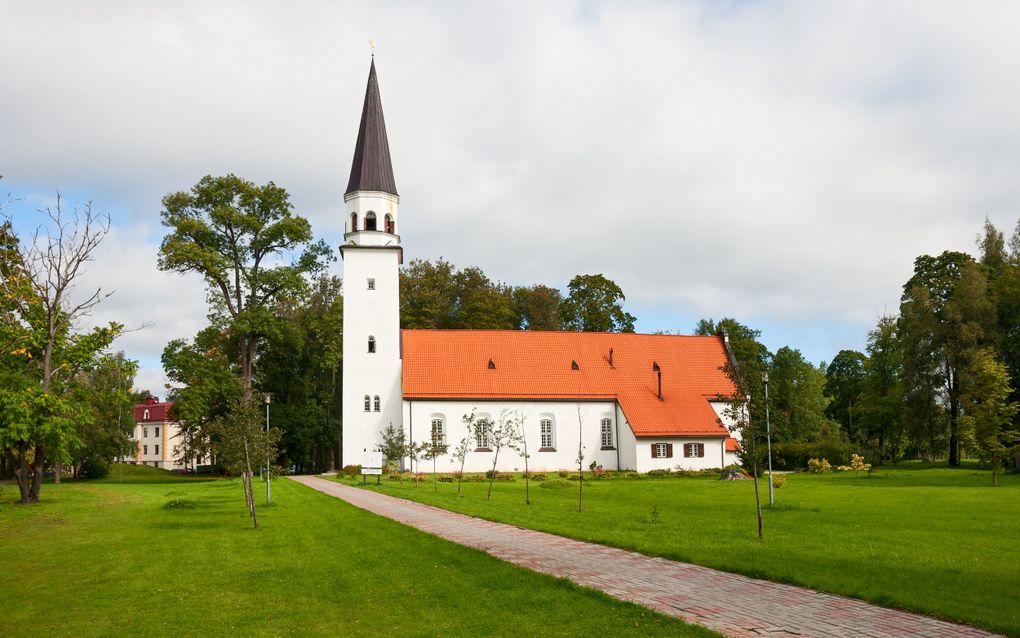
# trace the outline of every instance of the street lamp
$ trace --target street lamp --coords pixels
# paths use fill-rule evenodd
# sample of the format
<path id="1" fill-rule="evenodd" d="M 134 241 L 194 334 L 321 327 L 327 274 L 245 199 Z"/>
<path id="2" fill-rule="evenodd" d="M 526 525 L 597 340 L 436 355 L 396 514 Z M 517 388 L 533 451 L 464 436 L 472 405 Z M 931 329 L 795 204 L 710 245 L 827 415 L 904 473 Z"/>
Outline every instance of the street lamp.
<path id="1" fill-rule="evenodd" d="M 271 467 L 269 457 L 267 452 L 266 467 L 266 502 L 268 506 L 271 502 Z M 265 431 L 268 439 L 268 435 L 270 424 L 270 416 L 269 411 L 271 399 L 271 394 L 266 392 L 264 400 L 266 407 L 266 422 Z"/>
<path id="2" fill-rule="evenodd" d="M 762 379 L 765 389 L 765 402 L 766 418 L 767 440 L 768 459 L 769 481 L 769 499 L 770 507 L 774 507 L 774 495 L 772 462 L 771 447 L 771 438 L 769 414 L 768 389 L 769 380 L 768 371 L 762 373 Z"/>

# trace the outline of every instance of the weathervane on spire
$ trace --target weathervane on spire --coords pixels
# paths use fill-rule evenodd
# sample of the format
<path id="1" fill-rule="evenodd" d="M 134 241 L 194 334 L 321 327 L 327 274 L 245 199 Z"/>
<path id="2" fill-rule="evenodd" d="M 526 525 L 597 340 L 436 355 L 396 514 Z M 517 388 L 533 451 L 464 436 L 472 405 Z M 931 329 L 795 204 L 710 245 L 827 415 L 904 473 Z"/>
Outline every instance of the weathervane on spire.
<path id="1" fill-rule="evenodd" d="M 376 46 L 376 42 L 374 39 L 370 39 L 368 42 L 369 45 L 371 50 L 371 55 L 373 59 L 374 57 L 374 53 Z"/>

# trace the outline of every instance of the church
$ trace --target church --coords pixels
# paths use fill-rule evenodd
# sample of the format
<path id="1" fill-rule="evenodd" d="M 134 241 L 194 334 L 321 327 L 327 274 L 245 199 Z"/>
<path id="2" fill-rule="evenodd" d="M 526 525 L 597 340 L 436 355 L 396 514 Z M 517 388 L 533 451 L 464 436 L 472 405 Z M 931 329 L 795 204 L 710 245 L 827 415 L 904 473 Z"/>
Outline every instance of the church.
<path id="1" fill-rule="evenodd" d="M 400 329 L 399 270 L 404 258 L 398 211 L 399 201 L 388 144 L 374 58 L 370 70 L 345 203 L 345 232 L 340 249 L 344 268 L 343 365 L 343 464 L 358 464 L 381 443 L 381 432 L 390 425 L 403 429 L 409 442 L 441 441 L 453 448 L 465 438 L 470 442 L 464 471 L 477 472 L 491 469 L 495 452 L 488 430 L 471 432 L 464 422 L 466 415 L 496 423 L 505 418 L 520 422 L 527 442 L 529 468 L 537 472 L 576 468 L 579 447 L 583 451 L 585 469 L 592 463 L 613 470 L 693 469 L 717 468 L 738 462 L 739 442 L 728 428 L 733 422 L 721 397 L 734 394 L 734 386 L 722 369 L 729 355 L 723 337 L 509 330 L 404 330 Z M 505 448 L 499 451 L 498 470 L 522 471 L 525 466 L 523 455 Z M 447 472 L 460 468 L 449 453 L 438 458 L 437 469 Z"/>

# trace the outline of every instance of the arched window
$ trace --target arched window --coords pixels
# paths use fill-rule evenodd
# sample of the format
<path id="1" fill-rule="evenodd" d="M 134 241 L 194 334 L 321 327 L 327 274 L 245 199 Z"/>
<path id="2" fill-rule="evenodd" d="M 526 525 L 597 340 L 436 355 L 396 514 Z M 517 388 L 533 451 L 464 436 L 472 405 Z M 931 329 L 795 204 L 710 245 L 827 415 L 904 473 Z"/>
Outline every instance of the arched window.
<path id="1" fill-rule="evenodd" d="M 393 219 L 391 215 L 387 213 L 384 218 L 384 231 L 391 234 L 395 234 L 395 224 Z"/>
<path id="2" fill-rule="evenodd" d="M 433 415 L 431 419 L 431 441 L 434 446 L 446 445 L 446 436 L 444 418 L 440 415 Z"/>
<path id="3" fill-rule="evenodd" d="M 150 418 L 150 413 L 148 409 L 143 410 L 143 420 L 149 420 Z"/>
<path id="4" fill-rule="evenodd" d="M 358 216 L 356 212 L 351 214 L 351 232 L 357 232 L 358 228 Z"/>
<path id="5" fill-rule="evenodd" d="M 365 231 L 373 231 L 377 230 L 376 223 L 376 216 L 374 212 L 370 211 L 365 214 Z"/>
<path id="6" fill-rule="evenodd" d="M 480 415 L 475 422 L 475 435 L 477 447 L 476 451 L 491 451 L 491 441 L 493 428 L 491 418 L 487 415 Z"/>
<path id="7" fill-rule="evenodd" d="M 544 416 L 540 419 L 540 451 L 555 451 L 554 427 L 552 415 Z"/>
<path id="8" fill-rule="evenodd" d="M 368 353 L 376 353 L 376 341 L 374 336 L 368 336 Z"/>
<path id="9" fill-rule="evenodd" d="M 377 394 L 373 399 L 374 407 L 374 411 L 379 413 L 381 405 L 380 398 Z"/>
<path id="10" fill-rule="evenodd" d="M 601 418 L 601 445 L 603 449 L 609 449 L 613 448 L 613 440 L 612 419 L 608 417 Z"/>
<path id="11" fill-rule="evenodd" d="M 364 398 L 364 411 L 366 412 L 370 412 L 371 410 L 371 398 L 369 395 L 365 395 Z"/>

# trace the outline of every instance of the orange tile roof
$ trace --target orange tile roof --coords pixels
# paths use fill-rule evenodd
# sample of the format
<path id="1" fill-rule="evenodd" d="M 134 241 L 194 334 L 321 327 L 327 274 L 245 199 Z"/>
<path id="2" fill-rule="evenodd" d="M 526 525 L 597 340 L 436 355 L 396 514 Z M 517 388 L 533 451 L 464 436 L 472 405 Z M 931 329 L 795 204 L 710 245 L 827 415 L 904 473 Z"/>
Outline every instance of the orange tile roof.
<path id="1" fill-rule="evenodd" d="M 733 393 L 733 384 L 721 369 L 727 360 L 724 345 L 720 337 L 601 333 L 479 330 L 403 330 L 403 396 L 408 399 L 617 400 L 636 436 L 729 436 L 728 431 L 719 422 L 709 400 Z M 663 400 L 658 399 L 653 361 L 661 366 Z M 609 363 L 609 349 L 613 349 L 613 368 Z M 579 369 L 571 369 L 575 360 Z M 490 359 L 496 367 L 489 369 Z"/>
<path id="2" fill-rule="evenodd" d="M 740 452 L 740 444 L 738 440 L 734 438 L 730 437 L 725 440 L 725 451 L 730 452 Z"/>

